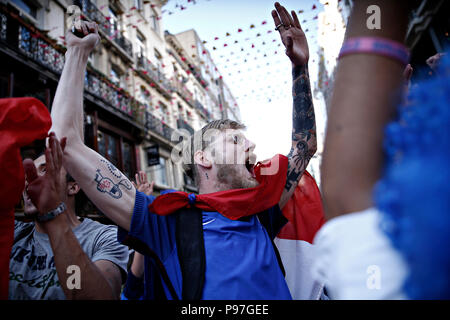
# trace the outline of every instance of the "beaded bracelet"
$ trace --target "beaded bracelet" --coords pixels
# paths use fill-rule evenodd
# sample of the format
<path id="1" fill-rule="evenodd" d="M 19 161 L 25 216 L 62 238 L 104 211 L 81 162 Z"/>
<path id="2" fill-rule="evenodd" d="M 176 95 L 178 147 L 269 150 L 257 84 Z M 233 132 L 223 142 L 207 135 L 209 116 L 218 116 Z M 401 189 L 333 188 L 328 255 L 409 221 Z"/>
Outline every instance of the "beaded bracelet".
<path id="1" fill-rule="evenodd" d="M 384 38 L 376 37 L 357 37 L 353 38 L 350 38 L 345 41 L 341 49 L 338 59 L 346 55 L 358 53 L 368 53 L 380 55 L 388 57 L 400 62 L 404 65 L 407 65 L 409 61 L 409 51 L 407 47 L 400 43 L 395 41 Z"/>
<path id="2" fill-rule="evenodd" d="M 59 215 L 67 210 L 67 208 L 64 202 L 61 202 L 57 208 L 48 212 L 44 215 L 39 215 L 36 217 L 37 221 L 41 222 L 45 222 L 49 221 L 53 219 Z"/>

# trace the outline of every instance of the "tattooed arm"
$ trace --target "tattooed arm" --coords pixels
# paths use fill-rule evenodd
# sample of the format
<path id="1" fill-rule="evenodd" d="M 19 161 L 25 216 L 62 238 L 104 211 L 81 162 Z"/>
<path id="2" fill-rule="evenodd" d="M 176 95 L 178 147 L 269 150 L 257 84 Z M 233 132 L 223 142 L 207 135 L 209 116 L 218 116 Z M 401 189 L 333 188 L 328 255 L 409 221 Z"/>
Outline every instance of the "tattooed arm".
<path id="1" fill-rule="evenodd" d="M 307 65 L 293 68 L 293 119 L 292 142 L 292 147 L 288 157 L 289 159 L 286 184 L 279 204 L 282 209 L 293 193 L 300 179 L 310 160 L 315 153 L 317 148 L 316 141 L 316 130 L 314 109 L 312 99 Z"/>
<path id="2" fill-rule="evenodd" d="M 292 10 L 292 17 L 284 7 L 276 2 L 272 15 L 276 26 L 283 24 L 279 29 L 282 41 L 286 48 L 286 53 L 291 60 L 293 65 L 293 116 L 292 147 L 288 156 L 289 161 L 286 184 L 279 202 L 280 208 L 283 208 L 293 193 L 300 179 L 310 160 L 316 151 L 317 147 L 316 140 L 316 133 L 315 116 L 311 92 L 308 70 L 309 49 L 305 35 L 301 28 L 300 24 L 295 12 Z"/>
<path id="3" fill-rule="evenodd" d="M 83 38 L 76 37 L 69 31 L 66 36 L 67 46 L 66 59 L 63 71 L 57 89 L 52 107 L 51 114 L 53 124 L 51 129 L 60 137 L 67 137 L 67 142 L 64 152 L 63 162 L 66 169 L 77 182 L 91 201 L 109 218 L 124 229 L 129 230 L 135 199 L 135 189 L 127 178 L 113 165 L 92 149 L 85 146 L 83 136 L 83 97 L 84 79 L 88 56 L 99 40 L 96 23 L 82 23 L 83 30 L 87 35 L 88 29 L 92 32 Z"/>

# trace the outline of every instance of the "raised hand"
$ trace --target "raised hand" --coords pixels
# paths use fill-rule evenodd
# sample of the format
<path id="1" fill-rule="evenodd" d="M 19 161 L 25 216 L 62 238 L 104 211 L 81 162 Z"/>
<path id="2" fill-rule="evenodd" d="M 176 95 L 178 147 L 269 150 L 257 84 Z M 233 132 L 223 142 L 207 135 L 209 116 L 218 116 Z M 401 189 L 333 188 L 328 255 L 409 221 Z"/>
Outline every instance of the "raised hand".
<path id="1" fill-rule="evenodd" d="M 36 167 L 31 159 L 25 159 L 23 162 L 24 169 L 26 174 L 26 191 L 32 202 L 38 210 L 40 215 L 44 215 L 48 212 L 56 208 L 63 201 L 65 189 L 62 183 L 61 174 L 63 151 L 66 144 L 66 138 L 64 138 L 59 142 L 54 132 L 49 134 L 49 145 L 45 152 L 46 165 L 45 166 L 45 174 L 38 176 Z"/>
<path id="2" fill-rule="evenodd" d="M 295 66 L 299 66 L 307 64 L 309 57 L 309 50 L 307 40 L 305 34 L 302 29 L 295 11 L 291 11 L 292 17 L 286 9 L 277 2 L 275 4 L 276 10 L 272 10 L 272 15 L 276 28 L 280 33 L 281 39 L 286 49 L 286 54 Z"/>
<path id="3" fill-rule="evenodd" d="M 81 21 L 79 24 L 80 28 L 77 30 L 83 33 L 85 36 L 81 38 L 73 34 L 70 29 L 66 34 L 66 41 L 68 48 L 78 47 L 86 51 L 87 55 L 91 52 L 100 41 L 100 37 L 98 33 L 98 26 L 96 22 Z"/>
<path id="4" fill-rule="evenodd" d="M 403 83 L 404 90 L 404 94 L 407 95 L 408 93 L 408 91 L 411 85 L 411 78 L 414 70 L 413 69 L 410 63 L 405 68 L 403 72 L 404 84 Z"/>
<path id="5" fill-rule="evenodd" d="M 143 171 L 139 171 L 139 173 L 136 173 L 135 177 L 136 179 L 136 183 L 132 182 L 134 187 L 139 191 L 145 193 L 146 195 L 150 195 L 154 192 L 153 191 L 154 182 L 149 183 L 147 177 L 146 173 Z"/>
<path id="6" fill-rule="evenodd" d="M 430 57 L 426 60 L 427 65 L 434 71 L 437 69 L 442 58 L 446 53 L 438 53 Z"/>

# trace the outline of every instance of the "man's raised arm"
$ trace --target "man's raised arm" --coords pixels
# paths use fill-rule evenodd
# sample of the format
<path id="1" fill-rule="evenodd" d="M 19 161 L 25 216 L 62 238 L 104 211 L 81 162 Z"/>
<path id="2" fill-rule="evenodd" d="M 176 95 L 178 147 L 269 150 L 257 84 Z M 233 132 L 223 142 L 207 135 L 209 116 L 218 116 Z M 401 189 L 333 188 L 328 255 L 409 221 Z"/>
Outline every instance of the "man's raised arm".
<path id="1" fill-rule="evenodd" d="M 276 27 L 280 33 L 282 41 L 286 48 L 286 53 L 292 62 L 293 68 L 292 72 L 293 78 L 293 116 L 292 147 L 288 156 L 289 160 L 289 164 L 285 188 L 279 202 L 280 208 L 283 208 L 293 193 L 300 179 L 310 160 L 317 150 L 315 115 L 312 99 L 308 69 L 309 51 L 306 37 L 301 27 L 295 12 L 292 10 L 292 17 L 286 9 L 277 2 L 275 5 L 276 10 L 272 10 L 272 16 Z"/>
<path id="2" fill-rule="evenodd" d="M 66 169 L 74 178 L 92 202 L 109 218 L 124 229 L 129 230 L 134 204 L 136 191 L 129 180 L 116 168 L 108 161 L 96 152 L 84 145 L 83 130 L 83 94 L 85 73 L 89 55 L 99 41 L 99 37 L 96 23 L 90 23 L 82 22 L 82 31 L 86 35 L 82 38 L 78 38 L 69 31 L 66 36 L 67 48 L 65 65 L 59 82 L 52 107 L 51 114 L 53 124 L 51 129 L 60 137 L 67 137 L 67 143 L 64 153 L 64 165 Z"/>

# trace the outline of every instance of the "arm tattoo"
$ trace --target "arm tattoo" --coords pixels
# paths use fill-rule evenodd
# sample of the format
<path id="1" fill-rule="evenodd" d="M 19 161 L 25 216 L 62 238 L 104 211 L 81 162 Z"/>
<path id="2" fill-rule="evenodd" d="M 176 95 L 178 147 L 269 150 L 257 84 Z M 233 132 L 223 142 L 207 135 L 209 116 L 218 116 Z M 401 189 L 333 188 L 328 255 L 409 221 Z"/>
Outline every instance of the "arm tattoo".
<path id="1" fill-rule="evenodd" d="M 101 162 L 105 163 L 107 166 L 111 174 L 113 174 L 113 176 L 117 178 L 121 178 L 122 177 L 122 173 L 111 163 L 108 161 L 104 159 L 101 159 Z"/>
<path id="2" fill-rule="evenodd" d="M 125 178 L 116 183 L 112 179 L 103 176 L 100 169 L 96 169 L 96 175 L 94 179 L 97 184 L 97 190 L 103 193 L 109 194 L 112 198 L 118 199 L 122 197 L 122 191 L 120 188 L 121 186 L 129 190 L 133 189 L 131 185 L 127 178 Z M 101 158 L 101 162 L 107 163 L 107 168 L 114 177 L 119 179 L 123 176 L 121 172 L 113 165 L 109 162 Z"/>
<path id="3" fill-rule="evenodd" d="M 288 191 L 297 184 L 301 175 L 306 168 L 311 158 L 315 154 L 316 144 L 315 117 L 310 85 L 308 69 L 307 65 L 294 67 L 292 72 L 293 76 L 293 127 L 292 136 L 293 146 L 288 156 L 289 160 L 289 164 L 285 189 Z"/>

